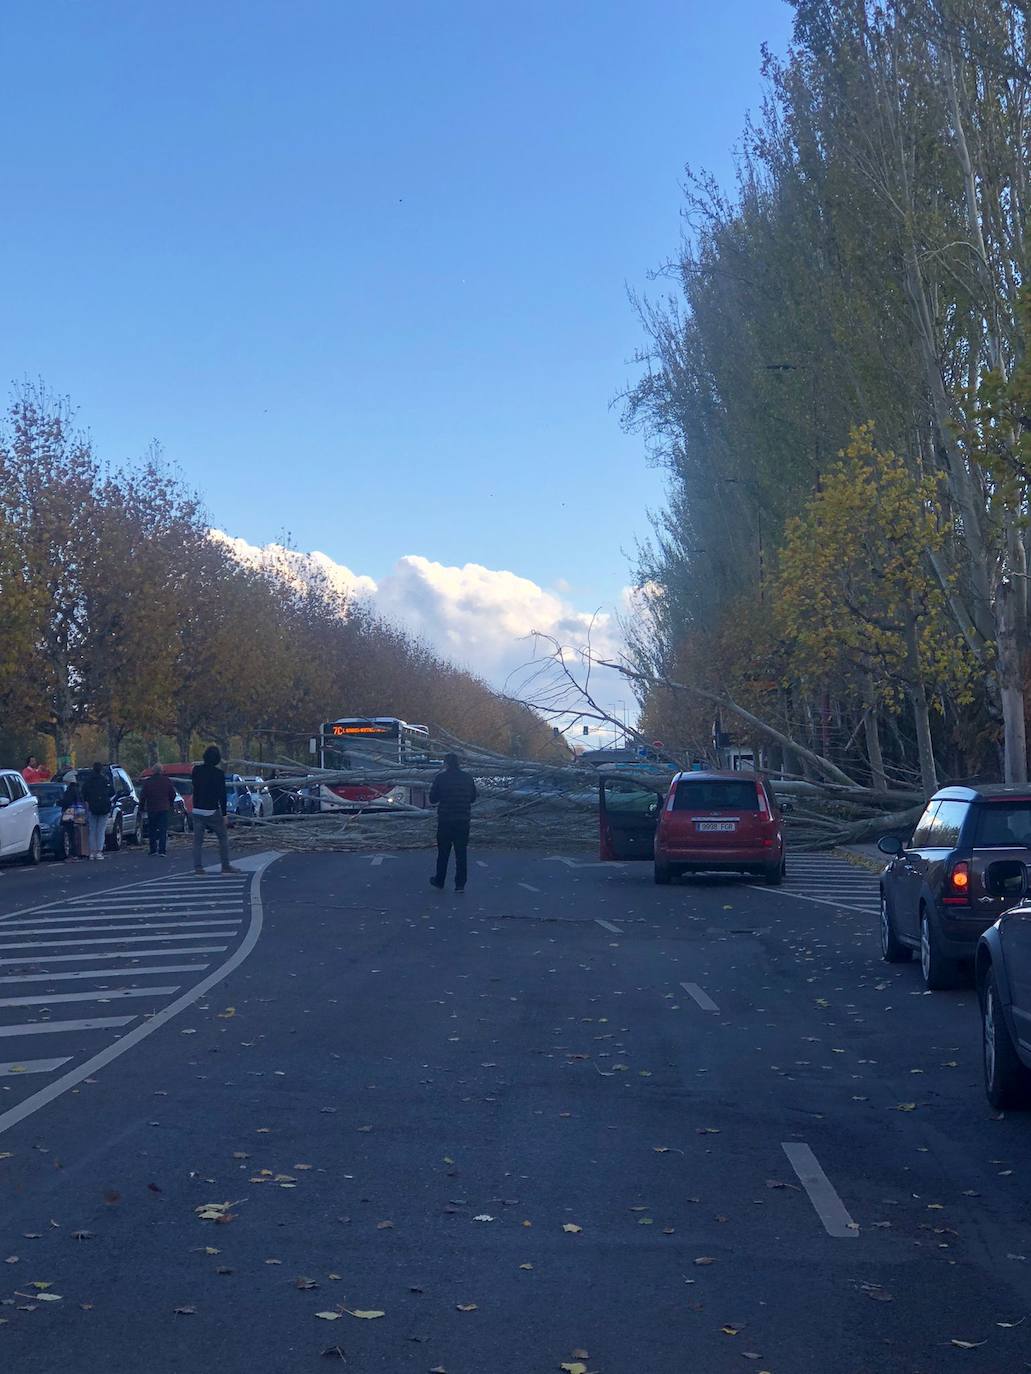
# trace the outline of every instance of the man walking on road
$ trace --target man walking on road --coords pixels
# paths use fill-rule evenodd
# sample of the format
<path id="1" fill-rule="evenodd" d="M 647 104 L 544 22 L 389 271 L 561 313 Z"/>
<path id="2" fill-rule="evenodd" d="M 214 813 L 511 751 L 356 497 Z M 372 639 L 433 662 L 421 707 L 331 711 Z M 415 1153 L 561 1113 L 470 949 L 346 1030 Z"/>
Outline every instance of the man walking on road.
<path id="1" fill-rule="evenodd" d="M 452 846 L 455 852 L 455 892 L 464 892 L 467 878 L 467 851 L 471 818 L 471 806 L 477 799 L 476 787 L 472 776 L 460 769 L 458 757 L 450 752 L 444 759 L 445 769 L 434 778 L 429 797 L 430 805 L 437 805 L 438 815 L 437 838 L 437 863 L 435 876 L 430 878 L 430 884 L 440 890 L 444 888 Z"/>
<path id="2" fill-rule="evenodd" d="M 141 804 L 147 815 L 149 850 L 151 856 L 166 856 L 167 838 L 170 814 L 177 795 L 171 780 L 164 774 L 160 762 L 154 765 L 151 775 L 144 781 L 141 791 Z"/>
<path id="3" fill-rule="evenodd" d="M 193 849 L 194 871 L 197 876 L 206 876 L 202 861 L 202 852 L 205 830 L 212 830 L 218 841 L 223 875 L 241 872 L 230 865 L 226 824 L 227 800 L 225 774 L 218 766 L 221 759 L 220 749 L 210 745 L 204 752 L 202 763 L 194 766 L 192 771 L 193 799 Z"/>

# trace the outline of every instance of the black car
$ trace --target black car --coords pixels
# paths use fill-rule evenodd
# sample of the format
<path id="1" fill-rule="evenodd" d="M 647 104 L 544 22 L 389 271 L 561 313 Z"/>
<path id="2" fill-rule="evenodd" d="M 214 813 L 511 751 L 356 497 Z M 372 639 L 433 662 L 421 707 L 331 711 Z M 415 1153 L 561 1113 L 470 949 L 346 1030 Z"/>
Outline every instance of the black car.
<path id="1" fill-rule="evenodd" d="M 55 782 L 29 784 L 29 790 L 37 798 L 39 827 L 43 852 L 63 861 L 66 856 L 65 834 L 61 822 L 62 811 L 61 800 L 65 791 L 65 784 L 59 781 Z"/>
<path id="2" fill-rule="evenodd" d="M 878 847 L 892 858 L 881 875 L 880 945 L 884 960 L 901 963 L 918 950 L 925 984 L 932 991 L 956 985 L 962 964 L 973 960 L 979 937 L 1014 900 L 1013 885 L 1031 858 L 1031 788 L 994 785 L 979 787 L 945 787 L 930 800 L 908 844 L 895 837 L 882 838 Z"/>
<path id="3" fill-rule="evenodd" d="M 112 807 L 107 826 L 105 848 L 110 851 L 121 849 L 123 839 L 129 843 L 140 843 L 143 821 L 139 798 L 129 774 L 120 765 L 104 765 L 103 770 L 113 790 Z M 80 768 L 76 770 L 75 777 L 81 786 L 92 770 Z M 71 774 L 65 773 L 63 778 L 68 781 Z M 62 780 L 55 776 L 54 782 Z"/>
<path id="4" fill-rule="evenodd" d="M 1005 912 L 980 938 L 977 949 L 975 969 L 982 1019 L 983 1063 L 985 1087 L 989 1101 L 996 1108 L 1031 1106 L 1031 905 L 1024 896 L 1015 907 Z M 1027 880 L 1025 876 L 1021 885 L 1026 892 Z"/>

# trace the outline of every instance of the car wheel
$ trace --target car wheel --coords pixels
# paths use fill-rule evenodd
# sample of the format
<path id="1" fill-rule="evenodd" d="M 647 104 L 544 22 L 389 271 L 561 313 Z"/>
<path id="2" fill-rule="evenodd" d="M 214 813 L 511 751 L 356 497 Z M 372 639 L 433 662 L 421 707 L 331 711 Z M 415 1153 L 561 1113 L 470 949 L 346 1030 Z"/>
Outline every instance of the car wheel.
<path id="1" fill-rule="evenodd" d="M 118 816 L 115 821 L 114 827 L 111 835 L 107 837 L 104 848 L 110 852 L 115 852 L 120 850 L 122 845 L 123 831 L 123 824 L 122 817 Z"/>
<path id="2" fill-rule="evenodd" d="M 984 1081 L 986 1094 L 991 1105 L 996 1109 L 1024 1107 L 1031 1103 L 1031 1074 L 1019 1058 L 1003 1014 L 993 970 L 989 967 L 981 995 Z"/>
<path id="3" fill-rule="evenodd" d="M 38 865 L 41 861 L 42 857 L 42 844 L 40 831 L 38 827 L 33 830 L 29 845 L 24 855 L 24 861 L 27 865 L 32 866 Z"/>
<path id="4" fill-rule="evenodd" d="M 670 885 L 673 875 L 673 870 L 669 864 L 655 860 L 654 867 L 654 882 L 658 885 Z"/>
<path id="5" fill-rule="evenodd" d="M 763 872 L 764 881 L 767 885 L 774 886 L 782 885 L 784 875 L 784 865 L 782 860 L 773 865 L 766 867 Z"/>
<path id="6" fill-rule="evenodd" d="M 933 991 L 944 990 L 955 986 L 957 975 L 956 963 L 942 954 L 927 908 L 921 904 L 920 913 L 920 954 L 921 972 L 927 989 Z"/>
<path id="7" fill-rule="evenodd" d="M 900 942 L 895 932 L 893 919 L 885 892 L 882 890 L 880 896 L 880 939 L 882 959 L 890 963 L 901 963 L 910 961 L 913 950 Z"/>

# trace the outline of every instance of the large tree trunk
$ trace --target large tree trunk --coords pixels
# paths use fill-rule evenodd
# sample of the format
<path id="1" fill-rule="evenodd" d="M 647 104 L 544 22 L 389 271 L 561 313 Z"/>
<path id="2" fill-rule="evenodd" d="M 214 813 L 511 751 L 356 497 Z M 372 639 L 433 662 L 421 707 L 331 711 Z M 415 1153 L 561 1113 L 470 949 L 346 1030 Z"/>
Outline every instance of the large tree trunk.
<path id="1" fill-rule="evenodd" d="M 865 741 L 868 760 L 870 766 L 872 786 L 878 791 L 883 792 L 887 791 L 887 783 L 880 740 L 878 710 L 872 701 L 864 711 L 863 724 Z"/>
<path id="2" fill-rule="evenodd" d="M 1028 782 L 1027 754 L 1024 700 L 1017 620 L 1017 600 L 1010 580 L 1005 578 L 1000 583 L 996 595 L 998 671 L 1003 718 L 1004 746 L 1004 777 L 1007 784 L 1021 785 Z"/>

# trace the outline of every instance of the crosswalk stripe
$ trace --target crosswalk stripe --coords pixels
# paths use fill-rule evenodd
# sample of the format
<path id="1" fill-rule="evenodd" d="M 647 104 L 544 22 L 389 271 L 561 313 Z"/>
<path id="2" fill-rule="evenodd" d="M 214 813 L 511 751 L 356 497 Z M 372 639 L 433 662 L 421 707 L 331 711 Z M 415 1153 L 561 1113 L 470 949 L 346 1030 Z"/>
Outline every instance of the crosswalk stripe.
<path id="1" fill-rule="evenodd" d="M 28 956 L 4 959 L 0 959 L 0 966 L 23 965 L 38 963 L 78 962 L 94 959 L 114 959 L 169 955 L 180 956 L 223 952 L 229 946 L 222 945 L 170 950 L 153 949 L 127 952 L 92 953 L 68 955 L 58 955 L 35 958 Z"/>
<path id="2" fill-rule="evenodd" d="M 73 935 L 85 933 L 128 931 L 164 930 L 178 928 L 194 928 L 199 935 L 201 927 L 207 933 L 223 935 L 228 933 L 228 929 L 239 924 L 242 918 L 218 920 L 199 919 L 194 921 L 174 921 L 151 923 L 143 922 L 121 926 L 116 925 L 43 927 L 25 930 L 18 929 L 12 932 L 20 936 L 37 935 Z M 0 935 L 9 933 L 0 926 Z"/>
<path id="3" fill-rule="evenodd" d="M 182 934 L 151 934 L 130 936 L 126 935 L 111 936 L 96 938 L 61 940 L 35 940 L 10 943 L 0 943 L 0 953 L 9 950 L 91 946 L 132 943 L 160 942 L 210 937 L 215 938 L 225 937 L 228 932 L 211 930 L 189 932 Z"/>
<path id="4" fill-rule="evenodd" d="M 149 996 L 163 996 L 173 994 L 179 990 L 179 985 L 170 985 L 136 989 L 98 990 L 70 993 L 43 993 L 5 998 L 0 998 L 0 1008 L 9 1007 L 41 1005 L 91 1001 L 102 1001 Z"/>
<path id="5" fill-rule="evenodd" d="M 27 1074 L 50 1073 L 68 1063 L 71 1057 L 67 1056 L 59 1058 L 0 1062 L 0 1077 Z"/>
<path id="6" fill-rule="evenodd" d="M 28 923 L 32 924 L 51 917 L 55 920 L 73 922 L 105 919 L 118 921 L 160 917 L 166 914 L 170 916 L 175 915 L 219 918 L 231 916 L 242 911 L 242 907 L 237 903 L 230 908 L 221 908 L 210 911 L 204 908 L 185 908 L 172 907 L 167 910 L 148 910 L 109 911 L 101 908 L 85 912 L 63 908 L 29 918 L 8 922 L 0 920 L 0 932 Z"/>
<path id="7" fill-rule="evenodd" d="M 0 985 L 39 982 L 51 982 L 86 979 L 105 979 L 158 974 L 163 975 L 180 972 L 199 972 L 209 967 L 209 962 L 199 964 L 159 965 L 131 968 L 113 968 L 53 973 L 24 974 L 0 976 Z M 166 951 L 170 954 L 180 955 L 188 951 Z"/>
<path id="8" fill-rule="evenodd" d="M 133 1015 L 121 1017 L 112 1017 L 90 1018 L 80 1020 L 52 1022 L 34 1022 L 0 1027 L 0 1037 L 6 1037 L 100 1029 L 125 1026 L 137 1018 Z"/>

